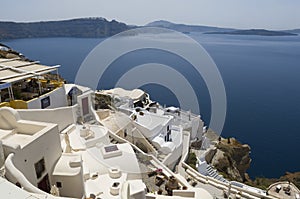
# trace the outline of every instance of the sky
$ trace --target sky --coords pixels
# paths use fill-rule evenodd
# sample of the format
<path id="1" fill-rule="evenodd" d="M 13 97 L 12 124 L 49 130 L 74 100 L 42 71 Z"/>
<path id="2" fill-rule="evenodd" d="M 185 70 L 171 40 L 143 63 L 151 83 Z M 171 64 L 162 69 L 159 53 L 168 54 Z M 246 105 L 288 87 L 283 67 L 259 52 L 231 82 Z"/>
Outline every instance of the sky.
<path id="1" fill-rule="evenodd" d="M 143 25 L 156 20 L 167 20 L 176 23 L 181 23 L 199 25 L 204 25 L 245 29 L 252 28 L 261 28 L 277 30 L 292 29 L 300 28 L 300 0 L 25 0 L 3 0 L 0 4 L 0 21 L 16 21 L 20 22 L 58 20 L 85 17 L 103 17 L 109 20 L 114 19 L 132 25 Z"/>

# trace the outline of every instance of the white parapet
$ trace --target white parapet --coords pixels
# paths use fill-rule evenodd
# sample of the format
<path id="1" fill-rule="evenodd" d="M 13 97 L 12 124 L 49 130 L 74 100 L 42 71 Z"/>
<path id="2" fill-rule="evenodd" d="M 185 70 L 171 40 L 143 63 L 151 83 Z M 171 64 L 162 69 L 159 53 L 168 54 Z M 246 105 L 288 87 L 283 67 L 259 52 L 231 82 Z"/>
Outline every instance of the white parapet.
<path id="1" fill-rule="evenodd" d="M 5 159 L 4 154 L 2 141 L 0 139 L 0 168 L 4 165 Z"/>

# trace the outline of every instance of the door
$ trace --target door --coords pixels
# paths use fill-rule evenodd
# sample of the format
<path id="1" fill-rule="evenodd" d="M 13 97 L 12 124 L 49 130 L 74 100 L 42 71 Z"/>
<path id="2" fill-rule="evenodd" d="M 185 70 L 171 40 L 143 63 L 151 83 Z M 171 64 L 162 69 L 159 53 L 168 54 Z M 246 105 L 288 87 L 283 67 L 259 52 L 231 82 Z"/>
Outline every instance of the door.
<path id="1" fill-rule="evenodd" d="M 48 174 L 44 176 L 42 180 L 38 183 L 38 188 L 48 193 L 50 193 L 50 186 Z"/>

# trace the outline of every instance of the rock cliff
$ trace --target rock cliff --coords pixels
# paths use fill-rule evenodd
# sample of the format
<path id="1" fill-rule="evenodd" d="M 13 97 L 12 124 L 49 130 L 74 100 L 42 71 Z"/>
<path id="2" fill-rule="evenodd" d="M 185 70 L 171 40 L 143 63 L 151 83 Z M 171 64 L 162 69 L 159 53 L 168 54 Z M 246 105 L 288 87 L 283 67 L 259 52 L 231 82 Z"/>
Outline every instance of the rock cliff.
<path id="1" fill-rule="evenodd" d="M 213 166 L 222 174 L 228 179 L 235 180 L 243 182 L 248 180 L 248 175 L 245 173 L 250 166 L 251 160 L 250 155 L 250 149 L 249 145 L 239 143 L 235 138 L 231 138 L 225 139 L 220 137 L 218 142 L 212 150 L 210 150 L 206 156 L 206 161 Z"/>

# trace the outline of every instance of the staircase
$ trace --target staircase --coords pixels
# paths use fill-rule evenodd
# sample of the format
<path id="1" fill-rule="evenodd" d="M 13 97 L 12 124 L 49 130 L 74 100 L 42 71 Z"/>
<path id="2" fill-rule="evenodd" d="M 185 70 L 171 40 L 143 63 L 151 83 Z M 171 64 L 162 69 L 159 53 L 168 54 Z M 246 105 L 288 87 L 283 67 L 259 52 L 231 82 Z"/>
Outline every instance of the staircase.
<path id="1" fill-rule="evenodd" d="M 157 157 L 159 161 L 161 161 L 162 162 L 165 158 L 167 155 L 163 154 L 164 153 L 159 153 Z"/>
<path id="2" fill-rule="evenodd" d="M 113 138 L 114 137 L 109 136 L 110 140 L 110 143 L 116 144 L 120 143 L 118 141 Z"/>
<path id="3" fill-rule="evenodd" d="M 146 144 L 148 149 L 150 149 L 152 153 L 154 153 L 155 156 L 157 156 L 158 152 L 157 148 L 152 144 L 150 140 L 147 140 L 149 139 L 145 137 L 140 131 L 140 130 L 135 127 L 132 129 L 132 132 L 134 132 L 138 134 L 140 140 L 141 138 Z"/>
<path id="4" fill-rule="evenodd" d="M 209 176 L 222 182 L 229 183 L 229 181 L 223 178 L 222 175 L 219 174 L 212 166 L 208 164 L 206 169 L 208 173 L 208 177 Z"/>

